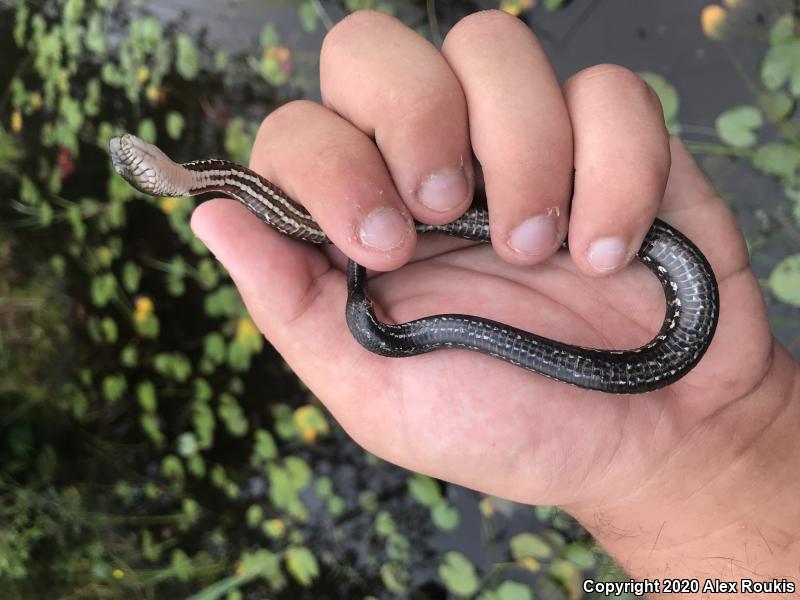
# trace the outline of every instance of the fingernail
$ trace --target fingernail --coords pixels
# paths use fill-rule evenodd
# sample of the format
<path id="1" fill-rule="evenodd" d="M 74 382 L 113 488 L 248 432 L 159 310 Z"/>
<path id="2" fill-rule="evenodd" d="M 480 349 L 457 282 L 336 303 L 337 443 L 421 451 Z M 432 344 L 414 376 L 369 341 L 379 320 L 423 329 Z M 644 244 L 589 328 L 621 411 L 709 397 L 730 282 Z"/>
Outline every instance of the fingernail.
<path id="1" fill-rule="evenodd" d="M 541 255 L 553 250 L 556 243 L 557 225 L 555 218 L 547 213 L 527 219 L 513 230 L 508 241 L 509 246 L 517 252 L 529 255 Z"/>
<path id="2" fill-rule="evenodd" d="M 597 271 L 602 272 L 606 272 L 614 270 L 622 266 L 627 258 L 627 245 L 621 238 L 601 238 L 591 243 L 587 252 L 587 259 L 591 266 Z"/>
<path id="3" fill-rule="evenodd" d="M 380 207 L 373 210 L 362 222 L 359 229 L 359 238 L 364 245 L 383 251 L 391 250 L 401 245 L 408 234 L 410 227 L 409 221 L 396 209 L 389 207 Z"/>
<path id="4" fill-rule="evenodd" d="M 451 210 L 464 204 L 467 193 L 467 182 L 462 168 L 442 172 L 429 177 L 422 182 L 418 191 L 418 198 L 421 203 L 432 210 L 439 212 Z"/>

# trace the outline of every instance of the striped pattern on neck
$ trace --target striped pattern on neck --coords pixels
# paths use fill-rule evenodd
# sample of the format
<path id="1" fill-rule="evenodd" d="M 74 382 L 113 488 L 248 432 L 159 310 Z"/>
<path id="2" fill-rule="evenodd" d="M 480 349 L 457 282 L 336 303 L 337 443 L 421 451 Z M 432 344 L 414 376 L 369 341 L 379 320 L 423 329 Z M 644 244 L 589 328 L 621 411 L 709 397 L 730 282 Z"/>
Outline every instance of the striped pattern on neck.
<path id="1" fill-rule="evenodd" d="M 305 241 L 318 244 L 330 242 L 326 235 L 304 207 L 293 200 L 281 189 L 256 173 L 233 162 L 215 159 L 208 159 L 179 165 L 192 173 L 192 184 L 187 193 L 193 195 L 217 192 L 232 196 L 243 204 L 270 226 L 291 237 Z"/>

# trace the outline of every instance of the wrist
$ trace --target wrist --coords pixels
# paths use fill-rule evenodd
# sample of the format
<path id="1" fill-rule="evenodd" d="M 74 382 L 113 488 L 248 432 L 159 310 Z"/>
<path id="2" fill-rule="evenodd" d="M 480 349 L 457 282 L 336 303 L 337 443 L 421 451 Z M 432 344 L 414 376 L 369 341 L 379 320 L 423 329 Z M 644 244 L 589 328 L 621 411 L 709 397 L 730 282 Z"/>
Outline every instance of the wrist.
<path id="1" fill-rule="evenodd" d="M 588 505 L 563 507 L 579 519 L 626 571 L 634 579 L 699 578 L 701 590 L 705 579 L 739 582 L 745 578 L 755 581 L 789 580 L 800 593 L 800 459 L 800 367 L 777 342 L 769 371 L 754 391 L 708 418 L 697 435 L 686 436 L 655 475 L 621 499 Z M 741 586 L 731 597 L 743 598 Z M 789 597 L 785 591 L 771 597 Z"/>

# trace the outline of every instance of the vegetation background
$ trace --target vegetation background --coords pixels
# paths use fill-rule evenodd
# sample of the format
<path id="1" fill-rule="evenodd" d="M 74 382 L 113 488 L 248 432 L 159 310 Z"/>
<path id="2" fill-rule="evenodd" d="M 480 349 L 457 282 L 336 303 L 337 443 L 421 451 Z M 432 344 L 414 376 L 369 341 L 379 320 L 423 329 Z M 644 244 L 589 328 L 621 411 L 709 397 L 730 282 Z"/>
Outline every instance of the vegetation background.
<path id="1" fill-rule="evenodd" d="M 182 160 L 221 155 L 246 163 L 258 122 L 279 104 L 298 97 L 318 98 L 318 50 L 324 31 L 350 11 L 369 7 L 396 15 L 436 44 L 459 17 L 481 8 L 501 8 L 522 18 L 540 35 L 562 78 L 600 58 L 635 68 L 659 92 L 669 130 L 683 138 L 731 204 L 746 234 L 754 267 L 761 280 L 775 332 L 795 355 L 800 354 L 800 144 L 795 107 L 800 91 L 799 4 L 782 0 L 624 4 L 616 0 L 504 0 L 454 3 L 371 0 L 209 3 L 187 6 L 118 0 L 0 0 L 0 589 L 4 598 L 383 598 L 513 600 L 581 598 L 583 578 L 626 578 L 578 524 L 556 508 L 523 506 L 442 483 L 386 464 L 353 445 L 257 332 L 227 275 L 187 227 L 194 199 L 142 197 L 112 173 L 105 151 L 109 136 L 130 130 Z"/>

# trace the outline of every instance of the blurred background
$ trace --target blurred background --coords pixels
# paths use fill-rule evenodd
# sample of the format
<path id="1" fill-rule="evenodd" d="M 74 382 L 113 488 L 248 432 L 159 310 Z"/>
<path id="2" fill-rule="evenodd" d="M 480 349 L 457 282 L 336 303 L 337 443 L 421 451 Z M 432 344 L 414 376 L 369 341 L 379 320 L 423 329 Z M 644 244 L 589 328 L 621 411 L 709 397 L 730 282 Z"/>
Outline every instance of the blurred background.
<path id="1" fill-rule="evenodd" d="M 486 600 L 578 599 L 584 578 L 628 579 L 572 518 L 553 507 L 518 505 L 390 466 L 354 445 L 257 332 L 225 272 L 187 227 L 195 199 L 142 197 L 112 173 L 105 149 L 109 136 L 130 130 L 180 160 L 223 156 L 246 164 L 254 134 L 263 116 L 293 98 L 318 99 L 318 54 L 325 31 L 350 12 L 368 7 L 395 15 L 436 45 L 459 18 L 482 8 L 501 8 L 523 19 L 541 38 L 561 80 L 594 63 L 614 62 L 638 72 L 659 93 L 669 129 L 685 141 L 739 218 L 766 299 L 774 332 L 796 357 L 800 352 L 800 143 L 795 107 L 800 91 L 800 2 L 765 0 L 634 2 L 621 0 L 345 1 L 189 0 L 0 0 L 0 593 L 3 598 L 279 598 L 476 598 Z"/>

